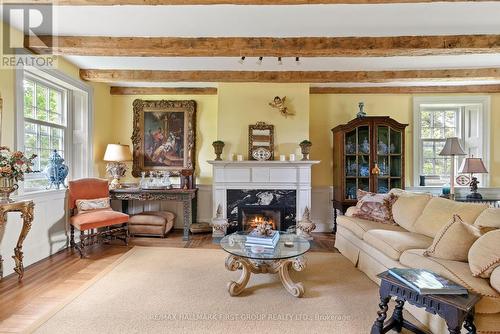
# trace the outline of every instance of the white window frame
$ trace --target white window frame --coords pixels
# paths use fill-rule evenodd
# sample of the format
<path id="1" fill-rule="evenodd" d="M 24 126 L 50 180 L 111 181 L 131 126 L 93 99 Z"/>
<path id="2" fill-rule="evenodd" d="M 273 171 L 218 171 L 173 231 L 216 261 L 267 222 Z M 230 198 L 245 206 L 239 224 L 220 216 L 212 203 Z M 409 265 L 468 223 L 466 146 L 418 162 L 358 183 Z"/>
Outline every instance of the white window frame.
<path id="1" fill-rule="evenodd" d="M 64 143 L 65 157 L 65 163 L 71 168 L 67 179 L 78 177 L 88 177 L 94 175 L 92 143 L 93 123 L 93 90 L 91 86 L 79 80 L 73 78 L 57 70 L 51 69 L 23 68 L 16 70 L 16 108 L 15 145 L 18 150 L 24 150 L 24 78 L 31 78 L 43 84 L 61 90 L 66 90 L 66 97 L 63 103 L 66 108 L 66 127 Z M 84 155 L 79 161 L 74 161 L 73 154 L 75 147 L 72 139 L 83 134 L 74 132 L 74 120 L 73 116 L 75 112 L 73 95 L 77 92 L 87 95 L 87 109 L 85 125 L 86 131 L 84 135 L 87 140 Z M 47 189 L 24 189 L 23 183 L 19 183 L 18 195 L 21 196 L 28 191 L 30 192 L 47 191 Z M 71 166 L 75 164 L 85 164 L 81 175 L 72 175 L 72 170 Z M 24 178 L 34 178 L 30 174 L 26 174 Z"/>
<path id="2" fill-rule="evenodd" d="M 53 83 L 35 74 L 28 71 L 25 71 L 23 79 L 23 106 L 22 110 L 23 114 L 22 119 L 22 123 L 18 127 L 18 136 L 20 137 L 17 146 L 19 150 L 24 151 L 25 147 L 24 138 L 25 140 L 25 123 L 28 122 L 33 124 L 42 125 L 63 130 L 63 139 L 64 145 L 63 147 L 65 160 L 67 160 L 67 156 L 71 149 L 72 145 L 72 136 L 73 126 L 72 128 L 73 121 L 71 115 L 69 112 L 70 108 L 69 104 L 71 99 L 71 91 L 66 88 Z M 40 84 L 50 89 L 57 91 L 61 94 L 61 103 L 63 118 L 63 124 L 58 124 L 27 117 L 24 114 L 24 80 L 28 80 L 33 82 L 36 84 Z M 25 175 L 25 179 L 30 180 L 36 180 L 44 177 L 43 170 L 41 170 L 34 173 L 28 173 Z M 37 191 L 42 189 L 23 189 L 27 192 Z M 36 89 L 33 93 L 34 95 L 34 100 L 36 100 Z"/>
<path id="3" fill-rule="evenodd" d="M 418 187 L 420 182 L 419 177 L 420 172 L 423 162 L 423 154 L 421 132 L 421 113 L 422 105 L 443 105 L 452 106 L 481 105 L 482 131 L 482 148 L 481 157 L 488 171 L 490 170 L 490 126 L 491 100 L 490 96 L 484 96 L 478 95 L 476 96 L 425 96 L 413 98 L 413 186 Z M 489 178 L 488 174 L 482 174 L 482 187 L 489 187 Z M 464 132 L 465 122 L 465 116 L 460 121 L 461 131 Z M 468 152 L 468 147 L 466 142 L 462 142 L 465 152 Z"/>

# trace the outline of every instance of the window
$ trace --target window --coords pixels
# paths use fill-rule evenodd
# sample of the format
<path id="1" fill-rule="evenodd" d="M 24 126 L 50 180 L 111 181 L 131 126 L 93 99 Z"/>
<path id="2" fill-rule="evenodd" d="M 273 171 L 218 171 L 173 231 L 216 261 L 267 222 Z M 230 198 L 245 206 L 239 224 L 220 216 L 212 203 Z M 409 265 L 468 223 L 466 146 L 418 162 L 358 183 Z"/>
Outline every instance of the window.
<path id="1" fill-rule="evenodd" d="M 427 185 L 441 186 L 450 182 L 451 157 L 439 155 L 448 137 L 458 137 L 464 149 L 467 154 L 483 158 L 484 162 L 488 164 L 488 157 L 489 129 L 487 120 L 489 116 L 489 97 L 467 97 L 445 98 L 434 97 L 432 98 L 414 98 L 414 120 L 415 124 L 414 135 L 414 185 L 420 185 L 420 176 L 425 176 Z M 455 164 L 455 174 L 457 175 L 463 157 L 457 157 Z M 481 178 L 483 186 L 487 181 L 487 177 L 476 175 Z"/>
<path id="2" fill-rule="evenodd" d="M 16 127 L 17 131 L 16 142 L 17 149 L 24 151 L 29 155 L 34 153 L 38 156 L 35 162 L 34 173 L 25 174 L 25 181 L 20 184 L 19 195 L 28 192 L 46 190 L 49 184 L 43 172 L 48 164 L 51 151 L 56 150 L 64 159 L 69 168 L 68 179 L 93 176 L 92 148 L 89 142 L 91 137 L 92 101 L 92 88 L 81 81 L 70 77 L 56 70 L 45 70 L 31 68 L 16 70 Z"/>
<path id="3" fill-rule="evenodd" d="M 36 79 L 30 76 L 25 76 L 23 81 L 24 97 L 23 109 L 24 117 L 24 151 L 29 155 L 34 154 L 38 155 L 33 168 L 35 172 L 26 176 L 25 189 L 42 188 L 49 186 L 45 176 L 42 172 L 48 164 L 50 154 L 55 149 L 64 159 L 65 153 L 65 144 L 68 137 L 67 116 L 67 109 L 66 105 L 67 97 L 67 90 Z"/>

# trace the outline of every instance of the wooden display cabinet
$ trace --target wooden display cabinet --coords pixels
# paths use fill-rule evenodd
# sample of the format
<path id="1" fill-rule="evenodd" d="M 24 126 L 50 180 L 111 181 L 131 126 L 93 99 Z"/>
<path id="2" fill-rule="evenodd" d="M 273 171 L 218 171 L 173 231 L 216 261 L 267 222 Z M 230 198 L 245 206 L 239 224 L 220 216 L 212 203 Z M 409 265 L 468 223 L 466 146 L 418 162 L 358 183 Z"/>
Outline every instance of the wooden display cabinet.
<path id="1" fill-rule="evenodd" d="M 386 116 L 369 116 L 352 120 L 346 124 L 340 125 L 332 129 L 333 135 L 333 177 L 334 197 L 333 201 L 334 213 L 334 234 L 336 230 L 337 209 L 343 212 L 349 207 L 357 204 L 356 195 L 357 189 L 379 193 L 386 193 L 393 188 L 399 188 L 404 189 L 405 172 L 405 129 L 408 124 L 402 124 Z"/>

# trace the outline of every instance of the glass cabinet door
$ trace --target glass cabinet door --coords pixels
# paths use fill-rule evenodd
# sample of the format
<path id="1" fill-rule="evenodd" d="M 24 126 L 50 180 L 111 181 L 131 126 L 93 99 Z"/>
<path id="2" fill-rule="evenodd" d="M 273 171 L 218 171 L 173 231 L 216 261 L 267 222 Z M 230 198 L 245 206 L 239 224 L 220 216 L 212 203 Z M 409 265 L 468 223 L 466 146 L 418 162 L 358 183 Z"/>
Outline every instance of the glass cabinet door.
<path id="1" fill-rule="evenodd" d="M 381 172 L 376 177 L 376 192 L 381 193 L 386 193 L 393 188 L 401 188 L 402 182 L 402 150 L 402 132 L 398 130 L 394 130 L 390 126 L 384 125 L 376 125 L 376 140 L 377 146 L 376 162 Z"/>
<path id="2" fill-rule="evenodd" d="M 371 167 L 370 154 L 371 147 L 370 138 L 370 127 L 367 125 L 357 127 L 356 129 L 345 134 L 345 140 L 344 144 L 345 152 L 345 164 L 344 168 L 345 178 L 345 191 L 344 198 L 350 200 L 355 200 L 356 198 L 357 189 L 369 191 L 370 189 L 370 165 Z"/>

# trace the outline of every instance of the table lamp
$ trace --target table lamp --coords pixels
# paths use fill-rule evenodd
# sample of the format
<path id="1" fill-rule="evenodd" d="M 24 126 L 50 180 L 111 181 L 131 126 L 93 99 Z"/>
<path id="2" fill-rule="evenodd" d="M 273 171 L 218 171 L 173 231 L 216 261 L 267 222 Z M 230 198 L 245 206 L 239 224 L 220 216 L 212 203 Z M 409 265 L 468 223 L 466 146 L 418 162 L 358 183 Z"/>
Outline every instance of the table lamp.
<path id="1" fill-rule="evenodd" d="M 116 189 L 121 188 L 120 182 L 120 178 L 124 176 L 126 172 L 126 166 L 125 161 L 132 161 L 132 154 L 131 156 L 129 145 L 113 144 L 108 144 L 105 153 L 103 160 L 109 162 L 106 166 L 106 171 L 113 179 L 110 184 L 110 189 Z"/>
<path id="2" fill-rule="evenodd" d="M 447 138 L 444 146 L 442 150 L 439 154 L 441 156 L 451 156 L 451 163 L 450 184 L 450 199 L 454 199 L 455 191 L 455 156 L 460 155 L 466 155 L 466 154 L 460 144 L 458 137 L 451 137 Z"/>
<path id="3" fill-rule="evenodd" d="M 477 192 L 479 182 L 476 177 L 473 176 L 473 173 L 488 173 L 488 172 L 481 158 L 469 157 L 471 158 L 465 158 L 461 165 L 460 170 L 459 168 L 459 173 L 471 173 L 470 189 L 471 193 L 466 196 L 467 199 L 482 199 L 482 195 Z"/>

